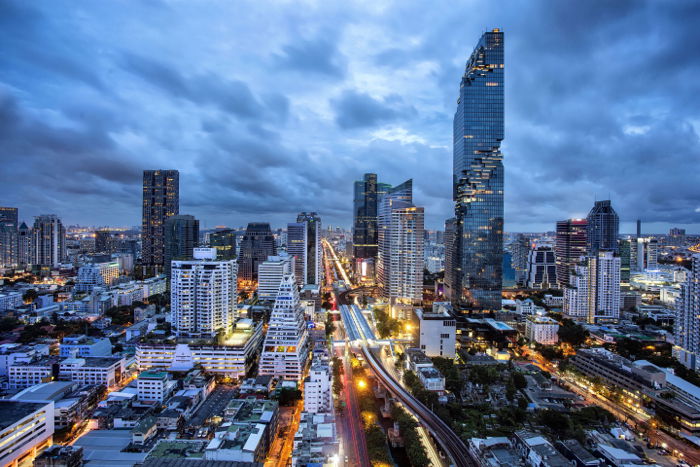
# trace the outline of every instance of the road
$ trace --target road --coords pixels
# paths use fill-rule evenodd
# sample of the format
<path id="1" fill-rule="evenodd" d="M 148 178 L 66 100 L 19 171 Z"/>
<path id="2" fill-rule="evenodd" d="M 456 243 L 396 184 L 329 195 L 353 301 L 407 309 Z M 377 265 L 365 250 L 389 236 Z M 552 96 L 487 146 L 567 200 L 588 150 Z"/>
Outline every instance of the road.
<path id="1" fill-rule="evenodd" d="M 381 362 L 364 343 L 360 348 L 367 362 L 377 378 L 394 396 L 401 400 L 405 408 L 415 416 L 424 427 L 428 429 L 439 442 L 444 450 L 452 460 L 454 465 L 458 467 L 470 467 L 479 465 L 477 461 L 472 458 L 465 444 L 446 423 L 404 389 L 384 368 Z M 330 252 L 337 268 L 346 281 L 348 286 L 352 286 L 331 245 L 327 242 L 324 243 L 326 253 Z M 347 302 L 347 293 L 342 293 L 338 298 L 338 305 L 351 304 Z M 356 418 L 353 414 L 349 414 L 351 418 L 359 419 L 359 412 Z M 348 372 L 346 370 L 346 382 Z"/>
<path id="2" fill-rule="evenodd" d="M 207 419 L 216 414 L 222 414 L 226 406 L 232 399 L 236 387 L 223 385 L 218 385 L 209 395 L 199 408 L 195 414 L 188 423 L 188 427 L 199 427 L 203 425 Z"/>
<path id="3" fill-rule="evenodd" d="M 343 375 L 343 395 L 345 399 L 346 409 L 343 415 L 344 419 L 343 431 L 345 432 L 345 446 L 350 446 L 353 448 L 347 450 L 348 456 L 348 465 L 353 466 L 371 466 L 370 462 L 365 435 L 360 416 L 360 410 L 355 387 L 352 378 L 352 370 L 348 356 L 342 349 L 337 349 L 342 359 L 344 368 Z"/>
<path id="4" fill-rule="evenodd" d="M 549 372 L 565 385 L 565 388 L 583 397 L 588 403 L 602 407 L 614 415 L 618 420 L 635 426 L 649 422 L 651 416 L 640 408 L 633 408 L 626 405 L 613 402 L 586 387 L 582 387 L 576 380 L 563 374 L 540 354 L 529 349 L 521 349 L 524 355 L 534 359 L 535 364 L 542 369 Z M 682 453 L 682 458 L 692 465 L 700 465 L 700 450 L 685 441 L 677 439 L 667 433 L 657 429 L 647 435 L 651 442 L 658 445 L 665 445 L 670 452 Z"/>

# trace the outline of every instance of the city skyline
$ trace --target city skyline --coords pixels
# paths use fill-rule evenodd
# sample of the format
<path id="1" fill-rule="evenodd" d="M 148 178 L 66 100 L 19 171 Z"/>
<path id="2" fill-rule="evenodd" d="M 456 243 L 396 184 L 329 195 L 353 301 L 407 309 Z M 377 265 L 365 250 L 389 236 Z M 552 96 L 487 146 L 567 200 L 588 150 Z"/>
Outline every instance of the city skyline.
<path id="1" fill-rule="evenodd" d="M 19 206 L 21 220 L 55 212 L 66 224 L 138 225 L 141 170 L 163 167 L 181 170 L 181 210 L 201 219 L 203 228 L 266 221 L 277 227 L 289 222 L 288 211 L 317 210 L 327 225 L 351 226 L 353 182 L 369 171 L 390 179 L 414 178 L 416 202 L 425 207 L 427 228 L 438 229 L 451 214 L 450 159 L 450 123 L 455 101 L 454 86 L 476 37 L 495 26 L 508 34 L 505 140 L 505 231 L 552 231 L 557 220 L 584 216 L 594 200 L 611 198 L 621 218 L 621 233 L 634 232 L 633 220 L 642 218 L 646 232 L 664 232 L 677 225 L 692 233 L 700 232 L 700 198 L 683 166 L 698 150 L 697 119 L 692 102 L 697 87 L 684 76 L 694 65 L 692 58 L 676 52 L 699 38 L 688 26 L 700 13 L 691 3 L 680 2 L 666 8 L 649 3 L 585 4 L 574 19 L 560 5 L 534 4 L 525 15 L 499 13 L 482 4 L 479 18 L 456 26 L 457 18 L 467 17 L 444 3 L 429 11 L 413 4 L 373 7 L 319 5 L 304 15 L 282 8 L 269 18 L 271 33 L 254 20 L 255 8 L 234 14 L 222 3 L 219 14 L 178 4 L 161 9 L 137 5 L 105 15 L 100 4 L 88 10 L 65 8 L 65 22 L 57 23 L 53 14 L 60 2 L 38 6 L 9 1 L 2 6 L 12 40 L 5 41 L 0 76 L 0 119 L 12 130 L 0 135 L 0 196 L 5 206 Z M 183 32 L 139 46 L 174 17 Z M 670 54 L 674 64 L 658 80 L 652 57 Z M 595 53 L 601 40 L 608 40 L 606 52 L 623 48 L 634 52 L 612 61 L 609 52 Z M 153 18 L 153 22 L 121 26 L 120 16 Z M 205 22 L 211 22 L 207 38 L 188 36 Z M 543 30 L 560 38 L 556 44 L 544 40 Z M 606 73 L 587 73 L 582 93 L 580 73 L 605 69 Z M 426 28 L 410 28 L 411 18 L 419 18 Z M 558 69 L 540 79 L 534 69 Z M 396 14 L 407 18 L 407 25 L 391 21 Z"/>

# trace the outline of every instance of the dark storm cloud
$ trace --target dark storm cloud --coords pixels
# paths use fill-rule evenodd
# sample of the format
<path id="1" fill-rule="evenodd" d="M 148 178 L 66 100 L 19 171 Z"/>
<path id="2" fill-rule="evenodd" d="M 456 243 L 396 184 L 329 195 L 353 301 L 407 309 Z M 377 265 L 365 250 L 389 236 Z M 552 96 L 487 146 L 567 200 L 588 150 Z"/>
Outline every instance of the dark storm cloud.
<path id="1" fill-rule="evenodd" d="M 415 112 L 413 108 L 406 108 L 401 97 L 397 95 L 393 94 L 381 100 L 372 97 L 366 94 L 352 90 L 346 90 L 337 99 L 333 99 L 331 103 L 336 115 L 336 122 L 342 129 L 350 129 L 375 126 L 377 124 L 395 120 L 401 117 L 404 117 Z"/>
<path id="2" fill-rule="evenodd" d="M 453 2 L 391 2 L 374 5 L 319 3 L 301 9 L 296 5 L 277 5 L 273 11 L 252 1 L 241 6 L 217 1 L 205 9 L 186 3 L 155 4 L 97 2 L 79 7 L 68 1 L 34 3 L 0 0 L 0 133 L 0 204 L 18 205 L 24 218 L 52 210 L 70 222 L 138 224 L 142 168 L 178 168 L 181 172 L 181 211 L 201 217 L 204 225 L 241 224 L 258 219 L 284 225 L 300 210 L 318 210 L 326 223 L 350 225 L 352 182 L 366 172 L 377 172 L 381 180 L 395 184 L 413 177 L 416 203 L 425 206 L 429 226 L 438 228 L 451 213 L 452 120 L 464 65 L 481 32 L 500 26 L 506 33 L 506 129 L 503 149 L 506 172 L 506 227 L 511 230 L 551 229 L 557 219 L 586 214 L 595 199 L 611 197 L 624 222 L 638 218 L 661 225 L 682 224 L 694 232 L 700 228 L 700 194 L 696 167 L 700 164 L 700 62 L 695 51 L 700 49 L 700 2 L 618 1 L 495 3 L 478 0 L 460 7 Z"/>
<path id="3" fill-rule="evenodd" d="M 328 37 L 318 37 L 311 39 L 298 39 L 293 43 L 282 46 L 282 53 L 275 54 L 274 59 L 275 64 L 280 67 L 304 73 L 312 73 L 337 78 L 342 78 L 345 73 L 345 58 L 339 51 L 336 43 Z"/>
<path id="4" fill-rule="evenodd" d="M 174 68 L 159 61 L 134 54 L 126 53 L 123 58 L 124 68 L 140 77 L 162 92 L 166 92 L 175 97 L 187 100 L 195 104 L 217 106 L 222 110 L 246 119 L 258 119 L 268 115 L 283 118 L 287 115 L 289 105 L 287 99 L 283 95 L 270 93 L 263 103 L 253 94 L 247 84 L 239 80 L 232 79 L 226 80 L 214 74 L 210 74 L 186 77 Z"/>

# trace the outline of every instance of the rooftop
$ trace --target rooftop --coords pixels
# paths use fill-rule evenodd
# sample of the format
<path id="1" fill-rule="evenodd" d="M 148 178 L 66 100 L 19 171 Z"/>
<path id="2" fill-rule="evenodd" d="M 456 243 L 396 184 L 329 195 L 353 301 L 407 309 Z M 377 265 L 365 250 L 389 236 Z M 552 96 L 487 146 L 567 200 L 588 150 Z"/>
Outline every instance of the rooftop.
<path id="1" fill-rule="evenodd" d="M 4 430 L 18 421 L 28 416 L 47 405 L 46 403 L 28 402 L 12 400 L 0 400 L 0 430 Z"/>

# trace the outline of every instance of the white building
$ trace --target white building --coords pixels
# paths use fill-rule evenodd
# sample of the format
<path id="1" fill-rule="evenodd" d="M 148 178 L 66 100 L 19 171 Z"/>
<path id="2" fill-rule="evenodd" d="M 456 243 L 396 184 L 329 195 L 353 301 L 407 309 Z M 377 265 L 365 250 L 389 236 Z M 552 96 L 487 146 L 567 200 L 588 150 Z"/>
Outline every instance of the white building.
<path id="1" fill-rule="evenodd" d="M 10 367 L 16 363 L 28 363 L 35 359 L 48 356 L 50 349 L 48 344 L 30 344 L 24 345 L 13 343 L 9 344 L 0 344 L 0 376 L 7 376 Z"/>
<path id="2" fill-rule="evenodd" d="M 111 388 L 120 382 L 124 375 L 125 363 L 123 358 L 98 357 L 86 357 L 84 358 L 69 358 L 59 361 L 49 358 L 45 358 L 27 363 L 16 362 L 8 368 L 8 384 L 10 388 L 24 388 L 53 380 L 70 381 L 92 385 L 103 385 Z"/>
<path id="3" fill-rule="evenodd" d="M 252 463 L 257 462 L 262 463 L 266 457 L 266 444 L 265 439 L 266 425 L 261 423 L 240 425 L 232 424 L 222 425 L 223 431 L 217 431 L 214 436 L 205 449 L 204 460 L 221 461 L 228 461 L 247 462 Z"/>
<path id="4" fill-rule="evenodd" d="M 214 337 L 219 331 L 229 331 L 236 316 L 237 292 L 237 264 L 235 260 L 223 261 L 216 261 L 216 248 L 195 248 L 193 261 L 173 261 L 171 269 L 171 309 L 173 326 L 178 336 L 205 337 Z"/>
<path id="5" fill-rule="evenodd" d="M 573 319 L 594 323 L 598 321 L 615 321 L 619 319 L 621 305 L 620 276 L 621 259 L 609 251 L 600 251 L 597 255 L 589 257 L 582 263 L 574 267 L 570 278 L 569 285 L 564 292 L 564 314 Z"/>
<path id="6" fill-rule="evenodd" d="M 294 273 L 295 264 L 294 257 L 286 254 L 281 254 L 277 256 L 269 256 L 267 260 L 259 265 L 258 272 L 258 298 L 261 300 L 273 300 L 276 298 L 283 276 Z"/>
<path id="7" fill-rule="evenodd" d="M 82 335 L 80 336 L 67 336 L 63 338 L 60 347 L 60 357 L 104 357 L 112 355 L 112 345 L 110 339 L 106 338 L 99 338 Z"/>
<path id="8" fill-rule="evenodd" d="M 16 467 L 20 465 L 32 465 L 32 460 L 43 450 L 52 445 L 54 430 L 54 402 L 28 402 L 12 400 L 0 400 L 0 441 L 0 464 L 7 467 Z"/>
<path id="9" fill-rule="evenodd" d="M 0 294 L 0 312 L 14 309 L 21 306 L 23 303 L 22 293 L 18 292 L 10 292 L 5 294 L 4 293 Z"/>
<path id="10" fill-rule="evenodd" d="M 287 237 L 286 241 L 288 254 L 295 258 L 294 271 L 296 283 L 301 287 L 308 285 L 321 285 L 322 278 L 321 267 L 321 220 L 317 213 L 313 212 L 300 212 L 297 217 L 296 223 L 289 223 L 287 229 Z"/>
<path id="11" fill-rule="evenodd" d="M 146 371 L 139 374 L 137 381 L 137 396 L 139 401 L 144 402 L 163 402 L 169 397 L 177 386 L 177 382 L 169 380 L 167 372 L 161 371 Z"/>
<path id="12" fill-rule="evenodd" d="M 516 308 L 516 313 L 524 315 L 531 315 L 535 314 L 539 312 L 545 312 L 544 308 L 536 305 L 532 299 L 528 298 L 523 300 L 517 299 L 515 300 Z"/>
<path id="13" fill-rule="evenodd" d="M 304 382 L 304 411 L 314 414 L 319 413 L 331 413 L 333 410 L 333 401 L 331 387 L 331 372 L 328 364 L 324 362 L 314 362 L 311 367 L 310 371 Z"/>
<path id="14" fill-rule="evenodd" d="M 419 379 L 423 385 L 427 390 L 436 391 L 445 391 L 445 379 L 443 375 L 435 367 L 431 366 L 429 367 L 419 367 L 416 373 Z"/>
<path id="15" fill-rule="evenodd" d="M 536 342 L 543 345 L 555 345 L 558 341 L 558 333 L 559 325 L 557 321 L 549 317 L 538 315 L 531 315 L 526 321 L 526 338 L 532 342 Z"/>
<path id="16" fill-rule="evenodd" d="M 82 266 L 79 268 L 74 289 L 77 292 L 90 292 L 96 287 L 110 287 L 119 277 L 120 268 L 118 260 L 112 262 L 96 263 Z"/>
<path id="17" fill-rule="evenodd" d="M 642 272 L 648 269 L 654 270 L 658 268 L 658 242 L 656 239 L 647 237 L 639 237 L 631 245 L 630 257 L 631 268 L 633 271 Z"/>
<path id="18" fill-rule="evenodd" d="M 55 215 L 41 215 L 36 217 L 31 232 L 31 256 L 30 261 L 32 265 L 41 266 L 48 269 L 57 267 L 66 259 L 66 238 L 65 229 L 60 219 Z"/>
<path id="19" fill-rule="evenodd" d="M 676 318 L 674 324 L 675 329 L 673 355 L 685 366 L 694 370 L 700 370 L 700 253 L 692 255 L 692 268 L 685 283 L 681 285 L 680 295 L 676 301 Z"/>
<path id="20" fill-rule="evenodd" d="M 424 258 L 424 208 L 414 206 L 412 199 L 412 181 L 409 180 L 389 190 L 381 198 L 378 204 L 378 240 L 377 279 L 383 295 L 392 304 L 402 304 L 413 305 L 422 301 Z"/>
<path id="21" fill-rule="evenodd" d="M 298 467 L 310 465 L 338 465 L 340 445 L 336 430 L 335 418 L 333 413 L 312 414 L 305 411 L 301 413 L 301 418 L 296 434 L 295 432 L 291 463 L 292 467 Z"/>
<path id="22" fill-rule="evenodd" d="M 419 321 L 419 345 L 421 350 L 429 357 L 438 356 L 452 359 L 455 357 L 456 337 L 456 322 L 449 312 L 449 304 L 440 302 L 434 302 L 432 312 L 427 312 L 419 308 L 415 310 L 416 315 Z"/>
<path id="23" fill-rule="evenodd" d="M 308 333 L 304 317 L 303 309 L 300 303 L 297 286 L 292 275 L 287 275 L 283 279 L 272 311 L 260 361 L 259 374 L 264 375 L 272 375 L 292 380 L 300 380 L 308 357 Z"/>
<path id="24" fill-rule="evenodd" d="M 221 345 L 203 345 L 164 343 L 140 343 L 136 349 L 136 358 L 138 367 L 141 371 L 149 369 L 160 369 L 184 371 L 192 368 L 196 365 L 200 365 L 206 372 L 234 378 L 244 377 L 262 340 L 262 322 L 255 324 L 246 319 L 241 319 L 236 324 L 236 329 L 230 334 L 226 336 L 225 342 Z"/>

